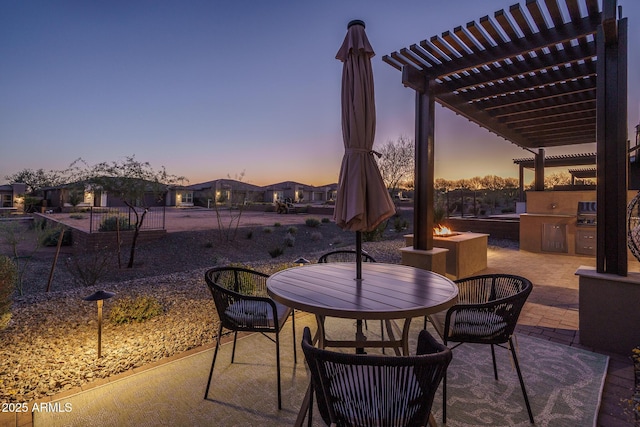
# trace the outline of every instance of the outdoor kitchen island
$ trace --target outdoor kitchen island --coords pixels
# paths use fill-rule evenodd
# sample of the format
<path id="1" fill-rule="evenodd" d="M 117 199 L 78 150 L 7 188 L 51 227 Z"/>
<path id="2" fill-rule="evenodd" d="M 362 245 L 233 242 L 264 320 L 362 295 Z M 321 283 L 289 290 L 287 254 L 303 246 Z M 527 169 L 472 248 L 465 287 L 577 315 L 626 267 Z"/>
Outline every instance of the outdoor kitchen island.
<path id="1" fill-rule="evenodd" d="M 595 256 L 597 231 L 595 219 L 595 204 L 596 194 L 595 190 L 579 190 L 575 191 L 530 191 L 526 192 L 527 202 L 526 213 L 520 214 L 520 249 L 531 252 Z M 581 215 L 582 206 L 589 207 L 593 210 L 592 214 L 585 213 Z"/>
<path id="2" fill-rule="evenodd" d="M 433 236 L 433 243 L 434 247 L 448 249 L 446 256 L 446 273 L 458 279 L 468 277 L 487 268 L 487 256 L 488 234 L 468 232 L 454 232 L 449 236 Z M 404 235 L 406 246 L 413 246 L 413 234 Z"/>

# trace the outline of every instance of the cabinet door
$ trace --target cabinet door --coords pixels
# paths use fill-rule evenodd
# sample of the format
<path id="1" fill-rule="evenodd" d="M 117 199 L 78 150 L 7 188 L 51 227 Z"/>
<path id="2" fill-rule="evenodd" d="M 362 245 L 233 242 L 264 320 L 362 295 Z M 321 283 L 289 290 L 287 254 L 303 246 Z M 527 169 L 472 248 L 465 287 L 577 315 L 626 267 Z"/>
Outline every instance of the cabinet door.
<path id="1" fill-rule="evenodd" d="M 567 231 L 567 224 L 558 224 L 544 223 L 542 232 L 542 251 L 547 252 L 553 252 L 566 253 L 568 252 Z"/>

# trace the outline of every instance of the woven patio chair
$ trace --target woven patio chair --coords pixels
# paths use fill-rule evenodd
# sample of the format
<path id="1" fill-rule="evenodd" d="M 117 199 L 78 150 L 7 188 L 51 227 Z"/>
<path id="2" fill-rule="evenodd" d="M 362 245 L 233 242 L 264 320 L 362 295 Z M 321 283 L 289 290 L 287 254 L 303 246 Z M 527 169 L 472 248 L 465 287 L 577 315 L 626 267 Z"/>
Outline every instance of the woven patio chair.
<path id="1" fill-rule="evenodd" d="M 498 380 L 494 345 L 509 350 L 515 366 L 528 413 L 530 422 L 535 423 L 526 391 L 513 340 L 514 331 L 521 311 L 532 289 L 532 283 L 527 279 L 519 276 L 503 274 L 493 274 L 470 277 L 454 281 L 459 286 L 458 303 L 445 311 L 428 316 L 431 322 L 442 339 L 444 344 L 455 343 L 452 349 L 464 343 L 490 344 L 491 348 L 495 380 Z M 446 423 L 446 374 L 443 383 L 443 423 Z"/>
<path id="2" fill-rule="evenodd" d="M 436 391 L 452 358 L 451 350 L 438 342 L 425 330 L 421 331 L 418 338 L 416 355 L 408 356 L 360 355 L 348 353 L 340 353 L 317 348 L 312 345 L 310 329 L 306 326 L 303 333 L 302 347 L 310 371 L 311 383 L 311 392 L 308 415 L 310 426 L 312 422 L 314 392 L 317 397 L 317 405 L 322 418 L 327 425 L 344 426 L 427 426 L 431 417 L 431 409 Z"/>
<path id="3" fill-rule="evenodd" d="M 274 301 L 267 295 L 266 280 L 269 276 L 263 273 L 240 267 L 219 267 L 208 270 L 205 274 L 205 280 L 214 300 L 217 312 L 220 320 L 215 349 L 204 398 L 208 397 L 213 372 L 220 344 L 220 339 L 224 328 L 234 332 L 234 337 L 231 364 L 234 360 L 237 337 L 237 332 L 241 331 L 261 333 L 276 343 L 277 385 L 278 409 L 281 409 L 280 352 L 280 331 L 290 315 L 292 320 L 294 362 L 297 362 L 296 347 L 294 310 Z M 275 340 L 264 334 L 271 333 L 275 334 Z"/>
<path id="4" fill-rule="evenodd" d="M 357 252 L 354 250 L 338 250 L 330 252 L 324 254 L 318 259 L 318 263 L 343 262 L 356 262 L 356 258 Z M 362 262 L 376 262 L 374 258 L 368 254 L 362 250 Z"/>
<path id="5" fill-rule="evenodd" d="M 354 250 L 338 250 L 330 252 L 324 254 L 318 259 L 318 263 L 345 262 L 356 262 L 356 258 L 357 252 Z M 362 262 L 376 262 L 374 258 L 370 255 L 363 251 L 362 252 Z M 382 319 L 380 324 L 381 328 L 381 336 L 384 340 L 384 325 Z M 368 327 L 366 320 L 364 322 L 366 330 Z"/>

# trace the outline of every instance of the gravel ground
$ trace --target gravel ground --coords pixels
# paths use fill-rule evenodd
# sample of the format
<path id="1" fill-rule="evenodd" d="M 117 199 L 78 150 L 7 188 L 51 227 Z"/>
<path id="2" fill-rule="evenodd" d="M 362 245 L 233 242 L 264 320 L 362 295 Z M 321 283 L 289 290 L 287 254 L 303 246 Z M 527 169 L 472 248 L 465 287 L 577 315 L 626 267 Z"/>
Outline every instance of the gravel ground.
<path id="1" fill-rule="evenodd" d="M 109 254 L 110 269 L 95 286 L 81 286 L 66 266 L 66 260 L 81 259 L 68 249 L 64 250 L 55 270 L 50 292 L 45 292 L 53 260 L 54 248 L 46 248 L 36 253 L 27 267 L 22 294 L 14 299 L 11 323 L 0 334 L 0 402 L 27 402 L 86 384 L 97 379 L 111 376 L 212 342 L 217 321 L 214 304 L 204 282 L 203 275 L 207 268 L 232 263 L 242 264 L 269 273 L 292 265 L 291 261 L 301 256 L 315 262 L 321 253 L 336 249 L 353 247 L 354 233 L 344 232 L 331 223 L 322 223 L 318 228 L 310 228 L 302 222 L 298 225 L 240 227 L 234 241 L 223 240 L 216 230 L 209 230 L 169 233 L 163 239 L 139 245 L 134 269 L 117 269 L 114 253 Z M 110 309 L 119 298 L 154 295 L 163 307 L 164 313 L 142 323 L 116 324 L 109 322 Z M 396 232 L 389 228 L 380 242 L 364 242 L 363 247 L 379 262 L 397 263 L 401 260 L 398 248 L 404 246 L 402 235 L 412 231 Z M 81 298 L 101 289 L 116 293 L 115 297 L 105 302 L 102 338 L 102 358 L 97 358 L 97 306 Z M 291 248 L 283 244 L 287 235 L 292 233 L 295 226 L 295 242 Z M 275 259 L 268 252 L 277 247 L 284 249 L 284 253 Z M 513 246 L 512 242 L 493 242 L 494 246 Z M 85 265 L 90 265 L 94 258 L 83 254 Z M 8 253 L 7 245 L 0 245 L 0 253 Z"/>

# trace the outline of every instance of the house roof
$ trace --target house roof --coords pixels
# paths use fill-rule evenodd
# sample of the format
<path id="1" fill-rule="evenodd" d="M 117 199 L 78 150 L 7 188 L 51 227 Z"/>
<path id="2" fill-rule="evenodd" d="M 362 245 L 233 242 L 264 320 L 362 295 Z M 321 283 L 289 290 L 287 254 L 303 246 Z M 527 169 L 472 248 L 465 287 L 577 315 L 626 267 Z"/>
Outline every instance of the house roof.
<path id="1" fill-rule="evenodd" d="M 293 181 L 284 181 L 282 182 L 276 183 L 265 186 L 264 188 L 268 190 L 275 189 L 290 189 L 303 187 L 301 188 L 305 189 L 316 188 L 313 186 Z"/>
<path id="2" fill-rule="evenodd" d="M 252 191 L 261 191 L 262 187 L 232 179 L 219 179 L 196 184 L 190 185 L 182 188 L 189 189 L 195 191 L 201 191 L 211 189 L 218 189 L 228 187 L 232 187 L 239 190 Z"/>
<path id="3" fill-rule="evenodd" d="M 486 16 L 384 56 L 383 61 L 403 72 L 403 84 L 422 92 L 427 82 L 435 97 L 435 101 L 485 128 L 525 149 L 592 143 L 596 143 L 596 34 L 598 25 L 603 21 L 597 0 L 586 0 L 582 11 L 576 0 L 545 1 L 527 0 L 525 6 L 516 3 L 507 10 L 498 10 L 493 17 Z"/>

